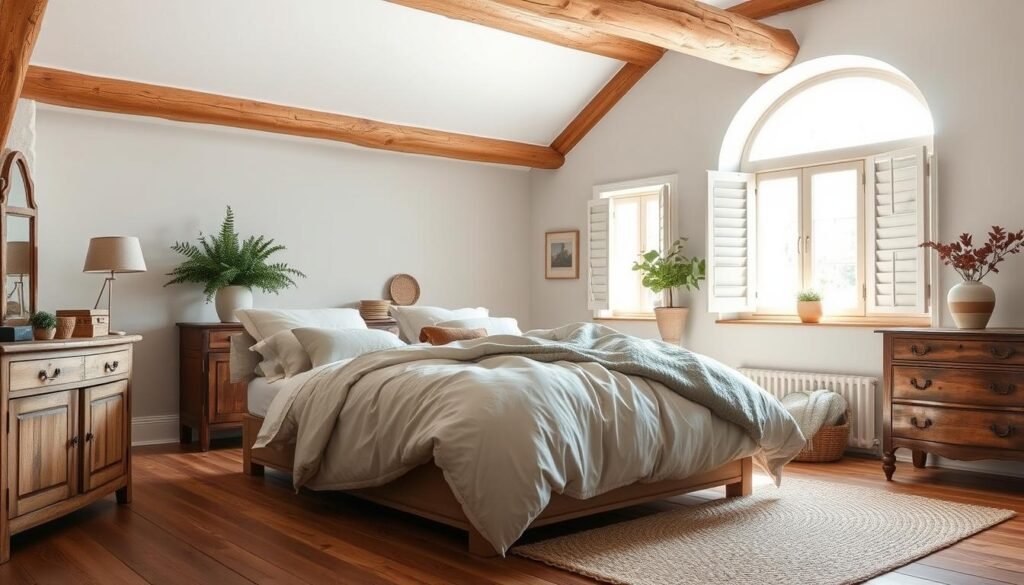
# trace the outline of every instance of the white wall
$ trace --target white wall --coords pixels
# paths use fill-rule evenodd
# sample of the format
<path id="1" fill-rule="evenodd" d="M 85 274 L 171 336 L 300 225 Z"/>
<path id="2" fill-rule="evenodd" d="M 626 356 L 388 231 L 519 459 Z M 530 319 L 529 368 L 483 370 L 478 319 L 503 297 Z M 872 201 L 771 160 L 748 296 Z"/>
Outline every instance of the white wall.
<path id="1" fill-rule="evenodd" d="M 21 151 L 25 156 L 30 168 L 34 168 L 35 156 L 35 136 L 36 102 L 28 100 L 19 99 L 17 104 L 11 129 L 2 150 L 4 155 L 10 151 Z"/>
<path id="2" fill-rule="evenodd" d="M 114 300 L 113 326 L 146 336 L 137 347 L 134 417 L 177 415 L 177 321 L 217 321 L 213 306 L 204 304 L 198 285 L 163 288 L 167 273 L 180 259 L 168 247 L 175 241 L 218 229 L 226 205 L 232 205 L 241 234 L 264 233 L 289 247 L 280 257 L 310 276 L 279 296 L 256 295 L 257 307 L 340 307 L 365 298 L 382 298 L 386 281 L 395 273 L 406 272 L 418 277 L 422 290 L 421 304 L 489 306 L 494 314 L 527 319 L 529 307 L 528 257 L 528 174 L 520 170 L 363 150 L 329 143 L 250 132 L 39 107 L 36 180 L 40 213 L 41 309 L 92 307 L 103 277 L 80 272 L 90 236 L 135 234 L 141 238 L 149 272 L 118 277 Z"/>
<path id="3" fill-rule="evenodd" d="M 1024 19 L 1024 2 L 977 0 L 965 11 L 965 2 L 954 0 L 832 0 L 774 18 L 770 23 L 793 30 L 801 45 L 799 61 L 837 54 L 858 54 L 886 61 L 908 75 L 927 97 L 936 123 L 935 145 L 939 160 L 939 237 L 950 240 L 963 231 L 981 234 L 995 222 L 1013 230 L 1024 227 L 1024 212 L 1017 173 L 1024 156 L 1024 111 L 1019 106 L 1024 74 L 1017 23 Z M 715 168 L 726 129 L 740 106 L 767 79 L 670 52 L 569 155 L 560 171 L 531 171 L 533 253 L 540 258 L 544 231 L 554 228 L 584 227 L 585 205 L 595 184 L 677 173 L 680 187 L 678 234 L 690 236 L 690 253 L 705 255 L 706 170 Z M 881 376 L 881 337 L 870 329 L 716 324 L 707 310 L 704 292 L 693 294 L 686 345 L 730 364 Z M 537 270 L 531 274 L 531 320 L 534 326 L 548 326 L 575 320 L 587 320 L 585 277 L 577 281 L 545 281 Z M 999 295 L 991 326 L 1024 326 L 1024 257 L 1008 259 L 1001 273 L 985 280 Z M 652 337 L 657 335 L 653 324 L 622 324 L 622 329 Z M 944 292 L 957 281 L 953 272 L 943 268 L 939 289 Z M 942 305 L 943 325 L 952 324 Z"/>

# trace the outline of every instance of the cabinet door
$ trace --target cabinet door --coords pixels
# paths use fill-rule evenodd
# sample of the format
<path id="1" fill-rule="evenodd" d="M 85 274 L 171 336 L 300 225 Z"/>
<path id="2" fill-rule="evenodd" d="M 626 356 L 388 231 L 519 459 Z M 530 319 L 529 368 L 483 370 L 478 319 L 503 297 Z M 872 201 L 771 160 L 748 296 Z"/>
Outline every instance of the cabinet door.
<path id="1" fill-rule="evenodd" d="M 122 381 L 87 388 L 83 390 L 84 398 L 82 404 L 82 432 L 84 436 L 83 463 L 83 491 L 90 491 L 126 474 L 128 415 L 128 382 Z"/>
<path id="2" fill-rule="evenodd" d="M 77 491 L 78 447 L 79 442 L 77 418 L 78 390 L 72 390 L 10 400 L 9 487 L 10 518 L 36 510 L 72 497 Z"/>
<path id="3" fill-rule="evenodd" d="M 247 410 L 247 383 L 230 383 L 229 353 L 210 353 L 208 359 L 209 421 L 213 423 L 241 421 Z"/>

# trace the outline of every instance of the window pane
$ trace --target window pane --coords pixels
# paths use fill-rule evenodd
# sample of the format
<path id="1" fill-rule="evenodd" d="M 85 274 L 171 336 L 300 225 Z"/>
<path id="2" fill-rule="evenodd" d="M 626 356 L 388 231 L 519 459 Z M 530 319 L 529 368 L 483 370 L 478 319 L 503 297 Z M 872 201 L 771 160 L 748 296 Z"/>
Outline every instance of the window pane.
<path id="1" fill-rule="evenodd" d="M 640 255 L 640 226 L 641 202 L 639 198 L 618 198 L 613 201 L 612 243 L 609 290 L 610 307 L 613 311 L 624 312 L 631 312 L 640 310 L 641 303 L 638 272 L 632 271 L 632 265 Z"/>
<path id="2" fill-rule="evenodd" d="M 758 311 L 790 313 L 795 312 L 796 295 L 800 286 L 800 260 L 797 248 L 799 232 L 799 178 L 795 176 L 761 179 L 758 183 L 758 250 L 757 255 Z"/>
<path id="3" fill-rule="evenodd" d="M 858 198 L 858 172 L 854 169 L 817 173 L 811 175 L 811 238 L 812 287 L 823 293 L 823 306 L 825 313 L 847 312 L 858 307 L 857 272 L 858 222 L 857 218 Z"/>

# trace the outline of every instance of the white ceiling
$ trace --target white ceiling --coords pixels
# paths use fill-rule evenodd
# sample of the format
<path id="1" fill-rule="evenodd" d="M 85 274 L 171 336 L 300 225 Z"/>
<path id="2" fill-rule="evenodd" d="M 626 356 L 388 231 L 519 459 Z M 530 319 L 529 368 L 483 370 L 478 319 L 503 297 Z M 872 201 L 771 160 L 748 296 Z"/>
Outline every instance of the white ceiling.
<path id="1" fill-rule="evenodd" d="M 50 0 L 32 63 L 82 72 L 218 93 L 399 123 L 547 145 L 621 66 L 618 61 L 391 4 L 382 0 L 241 0 L 104 0 L 100 2 Z M 733 4 L 736 0 L 712 0 L 713 5 Z"/>

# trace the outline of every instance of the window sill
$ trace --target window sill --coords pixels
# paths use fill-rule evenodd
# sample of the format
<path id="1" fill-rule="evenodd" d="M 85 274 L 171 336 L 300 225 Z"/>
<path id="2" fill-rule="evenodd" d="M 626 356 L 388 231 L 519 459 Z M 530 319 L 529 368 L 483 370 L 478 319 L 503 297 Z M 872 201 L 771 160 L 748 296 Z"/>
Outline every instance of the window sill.
<path id="1" fill-rule="evenodd" d="M 869 328 L 900 327 L 931 327 L 931 319 L 927 317 L 887 318 L 867 317 L 843 317 L 824 318 L 818 323 L 803 323 L 796 317 L 779 316 L 763 317 L 750 317 L 716 320 L 717 324 L 770 325 L 786 325 L 820 327 L 865 327 Z"/>

